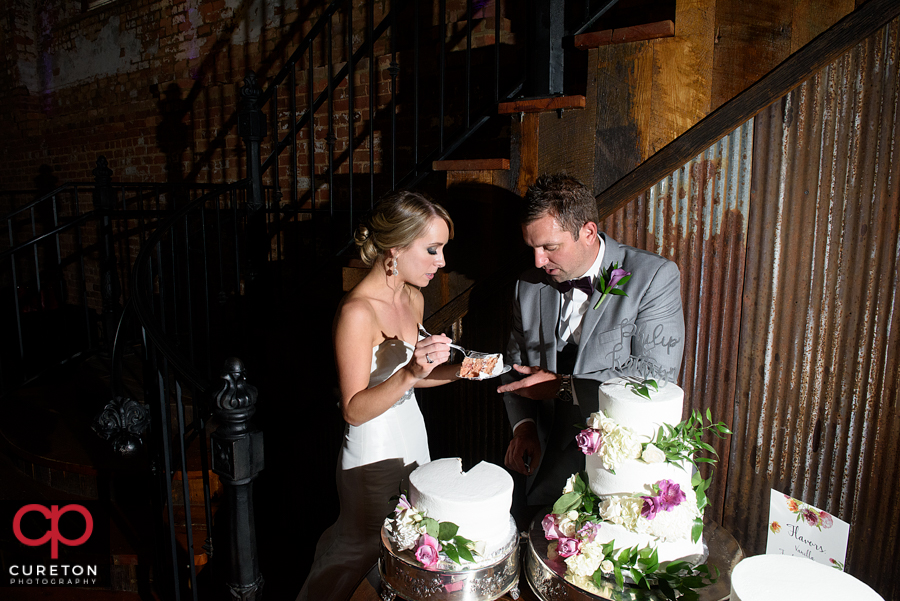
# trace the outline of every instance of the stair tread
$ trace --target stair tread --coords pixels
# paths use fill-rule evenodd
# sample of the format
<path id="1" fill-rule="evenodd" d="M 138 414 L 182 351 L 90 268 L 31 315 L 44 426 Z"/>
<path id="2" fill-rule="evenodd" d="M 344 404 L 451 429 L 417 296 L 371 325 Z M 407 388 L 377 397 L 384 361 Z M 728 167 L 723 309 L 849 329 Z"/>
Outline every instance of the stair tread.
<path id="1" fill-rule="evenodd" d="M 553 96 L 537 98 L 526 98 L 498 104 L 498 114 L 532 113 L 541 112 L 548 112 L 563 109 L 583 109 L 586 105 L 586 100 L 584 95 L 572 95 L 570 96 Z"/>

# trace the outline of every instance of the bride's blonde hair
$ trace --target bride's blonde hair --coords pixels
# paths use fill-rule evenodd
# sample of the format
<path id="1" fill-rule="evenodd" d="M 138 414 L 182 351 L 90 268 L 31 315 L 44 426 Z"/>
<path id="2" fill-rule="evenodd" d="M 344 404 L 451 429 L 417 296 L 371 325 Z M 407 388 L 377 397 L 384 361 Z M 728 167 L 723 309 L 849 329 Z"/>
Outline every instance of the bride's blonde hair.
<path id="1" fill-rule="evenodd" d="M 386 196 L 377 203 L 368 217 L 358 226 L 355 236 L 355 244 L 359 247 L 361 260 L 368 266 L 372 266 L 380 256 L 384 256 L 391 248 L 406 248 L 423 235 L 431 221 L 436 217 L 443 219 L 448 226 L 450 240 L 454 234 L 453 222 L 446 210 L 423 193 L 408 191 L 397 191 Z"/>

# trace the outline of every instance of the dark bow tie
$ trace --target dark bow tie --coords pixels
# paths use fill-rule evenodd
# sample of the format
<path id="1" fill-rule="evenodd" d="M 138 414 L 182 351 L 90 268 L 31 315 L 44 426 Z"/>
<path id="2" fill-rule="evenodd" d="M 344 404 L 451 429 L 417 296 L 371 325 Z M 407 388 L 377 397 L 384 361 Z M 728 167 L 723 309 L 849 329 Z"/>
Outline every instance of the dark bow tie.
<path id="1" fill-rule="evenodd" d="M 591 282 L 591 278 L 587 276 L 583 276 L 583 277 L 576 279 L 564 281 L 557 284 L 556 286 L 559 292 L 563 294 L 576 287 L 590 297 L 593 292 L 593 287 Z"/>

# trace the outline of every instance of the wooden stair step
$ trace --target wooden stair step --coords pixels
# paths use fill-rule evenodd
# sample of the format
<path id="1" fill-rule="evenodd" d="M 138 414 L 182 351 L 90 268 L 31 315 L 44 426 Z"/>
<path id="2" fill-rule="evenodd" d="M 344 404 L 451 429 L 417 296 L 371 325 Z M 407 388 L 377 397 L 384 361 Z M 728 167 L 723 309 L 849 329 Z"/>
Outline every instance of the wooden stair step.
<path id="1" fill-rule="evenodd" d="M 553 96 L 537 98 L 527 98 L 498 104 L 498 114 L 537 113 L 573 109 L 583 109 L 586 105 L 586 100 L 584 95 L 572 95 L 568 96 Z"/>
<path id="2" fill-rule="evenodd" d="M 510 166 L 510 160 L 506 158 L 491 158 L 487 159 L 472 159 L 452 160 L 434 161 L 432 165 L 433 171 L 473 171 L 496 170 L 509 170 Z"/>
<path id="3" fill-rule="evenodd" d="M 581 49 L 589 49 L 609 45 L 665 38 L 675 36 L 675 25 L 673 20 L 664 20 L 656 22 L 580 34 L 574 37 L 574 47 Z"/>

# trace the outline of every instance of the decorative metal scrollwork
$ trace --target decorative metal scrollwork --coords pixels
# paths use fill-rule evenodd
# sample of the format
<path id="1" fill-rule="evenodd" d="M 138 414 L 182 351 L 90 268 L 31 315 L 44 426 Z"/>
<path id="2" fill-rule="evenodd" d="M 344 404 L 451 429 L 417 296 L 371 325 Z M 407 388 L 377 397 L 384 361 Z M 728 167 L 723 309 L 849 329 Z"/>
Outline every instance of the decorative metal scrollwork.
<path id="1" fill-rule="evenodd" d="M 130 398 L 124 397 L 114 397 L 94 419 L 92 429 L 102 438 L 110 442 L 114 451 L 122 457 L 132 457 L 138 453 L 142 445 L 142 437 L 149 431 L 150 423 L 149 411 L 144 405 Z"/>

